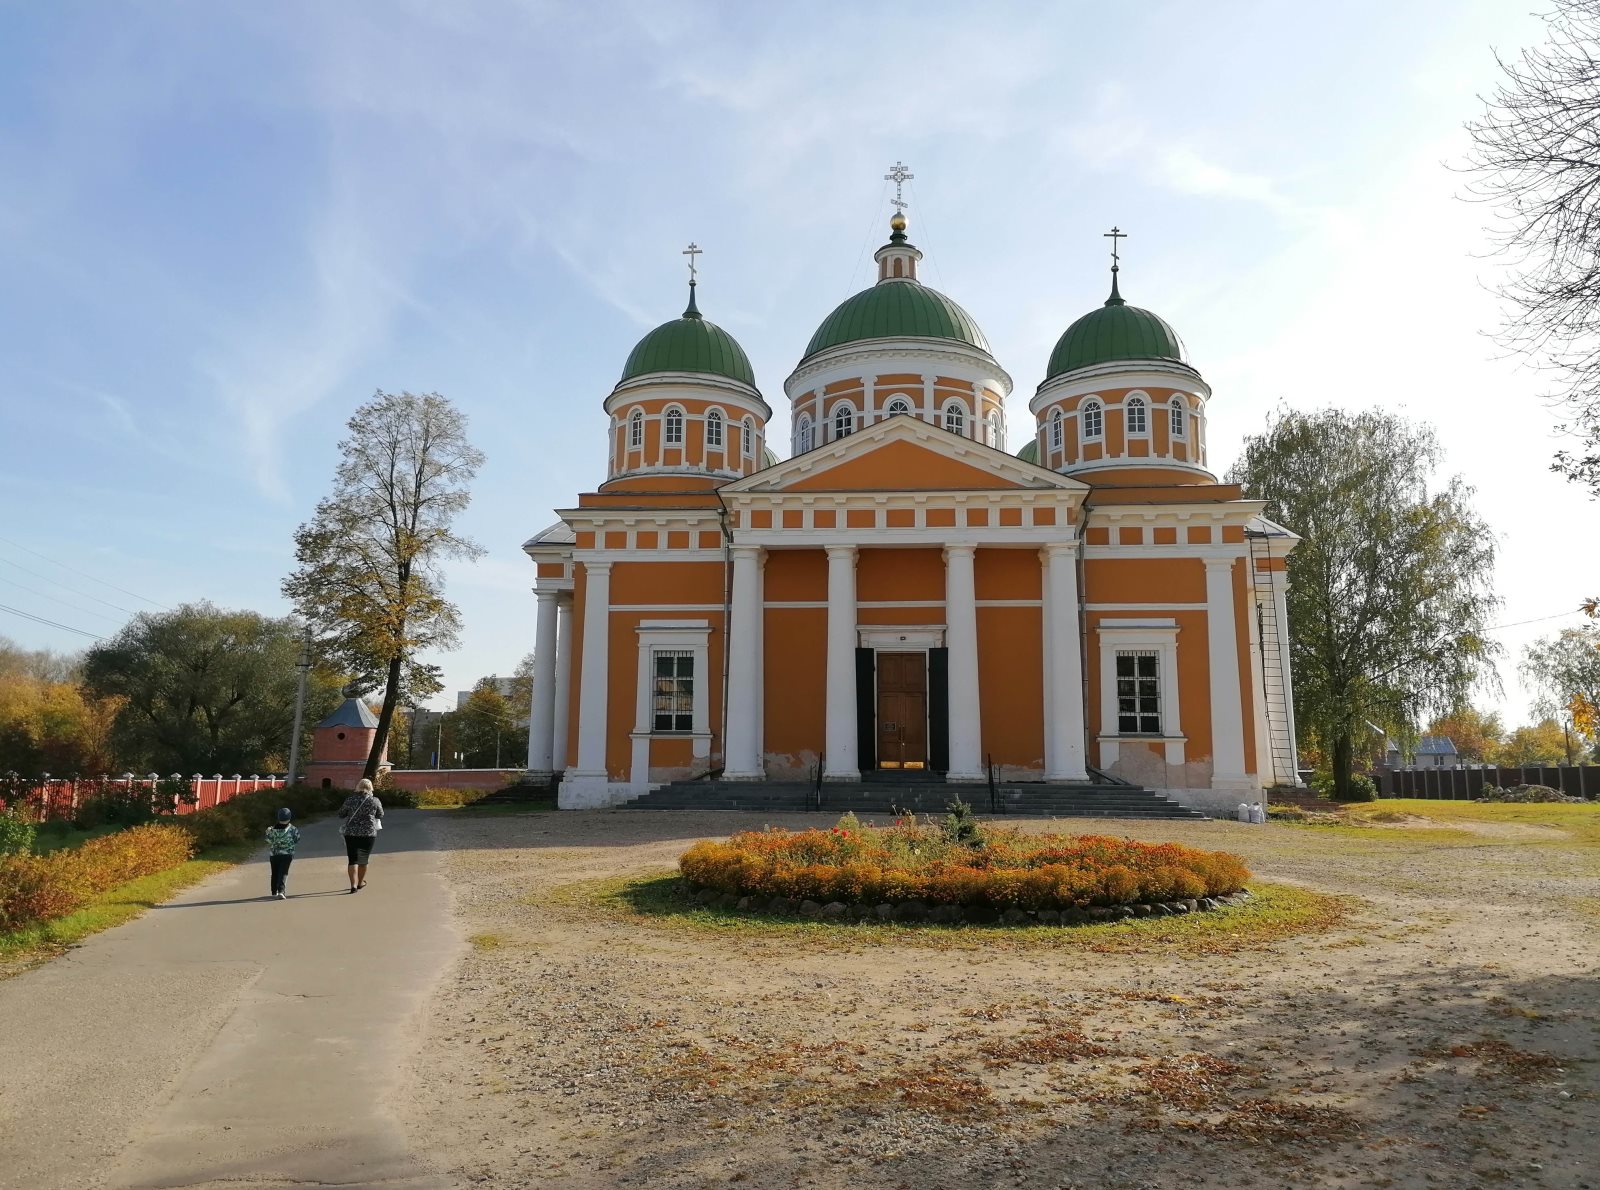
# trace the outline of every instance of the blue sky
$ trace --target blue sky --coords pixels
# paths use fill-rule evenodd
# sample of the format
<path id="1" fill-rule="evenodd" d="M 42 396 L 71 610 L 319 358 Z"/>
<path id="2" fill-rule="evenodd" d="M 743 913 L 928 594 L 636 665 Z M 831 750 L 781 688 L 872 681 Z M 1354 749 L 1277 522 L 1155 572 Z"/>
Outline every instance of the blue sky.
<path id="1" fill-rule="evenodd" d="M 776 412 L 773 444 L 788 441 L 782 382 L 827 311 L 863 284 L 888 213 L 885 168 L 898 158 L 911 165 L 912 238 L 928 253 L 923 276 L 974 314 L 1018 385 L 1009 411 L 1014 450 L 1027 432 L 1026 404 L 1059 332 L 1105 296 L 1105 229 L 1125 228 L 1123 293 L 1173 322 L 1212 388 L 1210 451 L 1220 472 L 1276 406 L 1387 406 L 1435 424 L 1500 539 L 1503 623 L 1561 614 L 1600 585 L 1591 557 L 1596 506 L 1545 469 L 1554 447 L 1541 378 L 1485 338 L 1498 319 L 1483 208 L 1461 201 L 1462 125 L 1498 78 L 1493 56 L 1540 39 L 1542 23 L 1505 0 L 956 5 L 356 2 L 331 3 L 0 4 L 0 605 L 104 634 L 145 604 L 86 575 L 166 605 L 197 598 L 279 614 L 293 531 L 328 486 L 345 418 L 376 389 L 440 390 L 462 406 L 488 459 L 464 525 L 490 554 L 450 573 L 467 624 L 462 649 L 442 658 L 451 691 L 512 667 L 533 642 L 531 574 L 518 546 L 605 472 L 604 401 L 633 342 L 683 308 L 685 243 L 701 243 L 701 309 L 739 337 Z M 79 647 L 87 638 L 0 612 L 0 633 L 30 646 Z M 1576 616 L 1502 631 L 1509 653 Z M 1504 709 L 1521 719 L 1528 697 L 1506 665 Z"/>

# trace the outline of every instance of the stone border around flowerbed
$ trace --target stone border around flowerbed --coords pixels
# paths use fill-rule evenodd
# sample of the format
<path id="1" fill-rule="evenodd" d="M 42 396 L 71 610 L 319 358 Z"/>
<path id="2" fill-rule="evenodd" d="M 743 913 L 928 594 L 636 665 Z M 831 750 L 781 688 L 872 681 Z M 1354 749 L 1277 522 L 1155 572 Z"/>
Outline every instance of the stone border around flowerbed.
<path id="1" fill-rule="evenodd" d="M 929 905 L 920 900 L 872 905 L 797 900 L 785 897 L 743 896 L 702 887 L 689 893 L 695 906 L 740 912 L 843 922 L 965 924 L 1021 926 L 1040 925 L 1064 926 L 1098 924 L 1134 919 L 1189 915 L 1242 904 L 1252 898 L 1247 889 L 1228 895 L 1126 905 L 1033 911 L 1014 908 L 1001 910 L 986 906 Z"/>

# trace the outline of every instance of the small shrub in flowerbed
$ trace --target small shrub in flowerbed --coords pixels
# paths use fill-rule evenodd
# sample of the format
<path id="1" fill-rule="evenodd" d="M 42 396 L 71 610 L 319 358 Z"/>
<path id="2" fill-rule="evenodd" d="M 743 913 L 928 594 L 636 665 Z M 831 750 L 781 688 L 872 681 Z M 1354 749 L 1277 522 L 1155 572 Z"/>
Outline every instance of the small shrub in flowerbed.
<path id="1" fill-rule="evenodd" d="M 1013 922 L 1047 913 L 1046 921 L 1133 915 L 1133 907 L 1183 905 L 1185 912 L 1240 892 L 1251 875 L 1237 856 L 1171 844 L 1151 844 L 1103 836 L 1039 835 L 978 824 L 957 810 L 941 825 L 923 825 L 908 817 L 887 828 L 862 827 L 849 815 L 831 830 L 741 832 L 725 842 L 698 842 L 680 857 L 680 871 L 702 901 L 721 895 L 856 906 L 916 906 L 1002 912 Z"/>
<path id="2" fill-rule="evenodd" d="M 11 855 L 0 857 L 0 933 L 75 911 L 97 895 L 130 880 L 174 867 L 190 859 L 195 845 L 191 834 L 177 825 L 141 825 L 43 856 Z"/>
<path id="3" fill-rule="evenodd" d="M 1566 795 L 1553 787 L 1526 784 L 1508 788 L 1484 785 L 1476 802 L 1513 803 L 1584 803 L 1584 798 Z"/>

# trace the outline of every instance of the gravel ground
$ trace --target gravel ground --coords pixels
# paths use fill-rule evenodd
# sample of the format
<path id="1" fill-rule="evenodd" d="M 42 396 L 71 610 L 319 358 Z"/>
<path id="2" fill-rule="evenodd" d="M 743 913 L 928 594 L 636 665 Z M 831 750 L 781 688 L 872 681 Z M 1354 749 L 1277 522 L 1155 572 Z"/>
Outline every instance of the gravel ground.
<path id="1" fill-rule="evenodd" d="M 1198 953 L 1168 946 L 983 945 L 996 931 L 906 931 L 886 937 L 768 926 L 701 929 L 606 909 L 563 889 L 578 882 L 668 869 L 692 841 L 762 824 L 745 815 L 594 812 L 504 816 L 448 811 L 432 816 L 461 929 L 477 943 L 445 979 L 400 1105 L 414 1145 L 464 1185 L 606 1187 L 631 1184 L 857 1187 L 1487 1186 L 1600 1187 L 1597 957 L 1600 856 L 1558 830 L 1489 825 L 1443 834 L 1405 824 L 1356 830 L 1217 822 L 1112 822 L 1092 830 L 1236 851 L 1261 879 L 1361 898 L 1337 924 L 1293 938 Z M 819 825 L 819 818 L 777 816 L 774 825 Z M 1082 832 L 1082 820 L 1029 826 Z"/>

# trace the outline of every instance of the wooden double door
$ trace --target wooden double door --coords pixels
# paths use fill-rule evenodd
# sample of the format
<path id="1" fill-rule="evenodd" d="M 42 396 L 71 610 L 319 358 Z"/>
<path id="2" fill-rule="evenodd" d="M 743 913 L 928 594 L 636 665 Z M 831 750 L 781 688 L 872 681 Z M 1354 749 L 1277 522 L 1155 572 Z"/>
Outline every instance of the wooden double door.
<path id="1" fill-rule="evenodd" d="M 928 655 L 923 652 L 892 652 L 879 651 L 876 655 L 876 753 L 878 768 L 919 769 L 928 767 Z"/>

